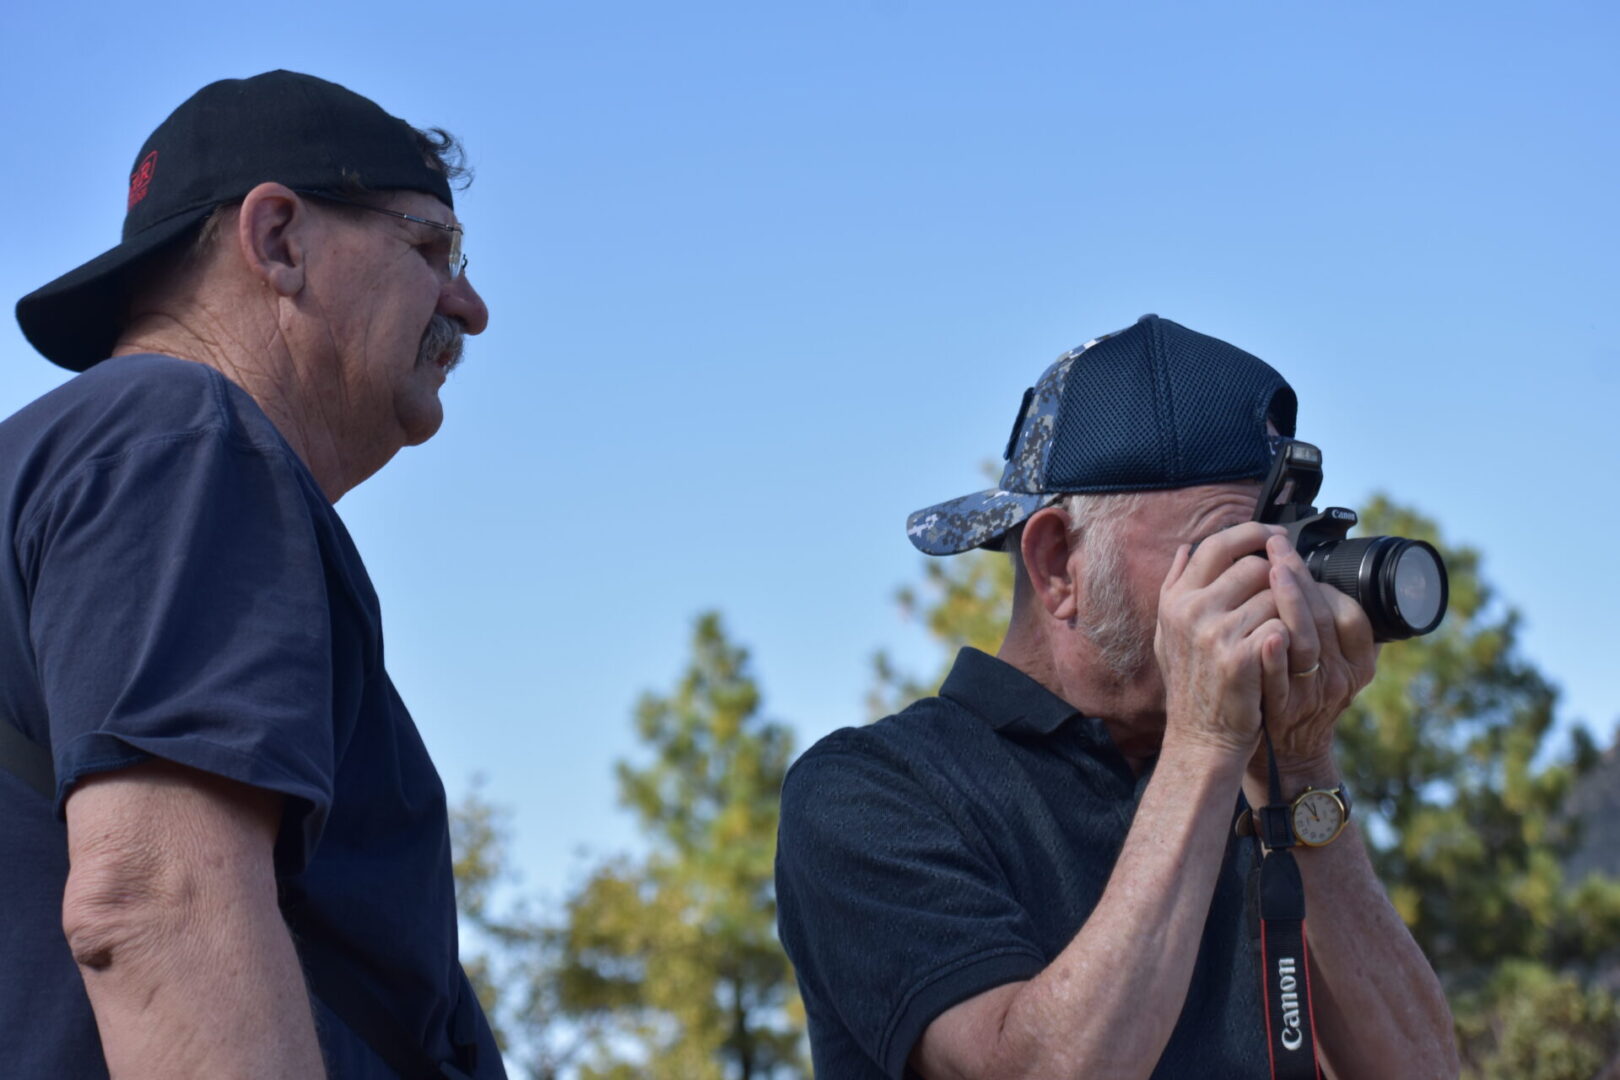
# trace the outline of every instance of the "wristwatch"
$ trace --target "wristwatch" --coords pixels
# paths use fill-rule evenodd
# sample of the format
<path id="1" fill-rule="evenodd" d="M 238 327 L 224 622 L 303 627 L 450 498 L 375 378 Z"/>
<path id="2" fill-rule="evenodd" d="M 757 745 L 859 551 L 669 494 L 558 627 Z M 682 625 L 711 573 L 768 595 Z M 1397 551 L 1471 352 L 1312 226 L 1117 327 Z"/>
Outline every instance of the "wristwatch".
<path id="1" fill-rule="evenodd" d="M 1349 819 L 1352 801 L 1343 783 L 1333 790 L 1315 788 L 1307 789 L 1287 805 L 1271 805 L 1260 808 L 1256 819 L 1262 841 L 1271 850 L 1295 846 L 1322 847 L 1333 841 L 1342 831 Z"/>

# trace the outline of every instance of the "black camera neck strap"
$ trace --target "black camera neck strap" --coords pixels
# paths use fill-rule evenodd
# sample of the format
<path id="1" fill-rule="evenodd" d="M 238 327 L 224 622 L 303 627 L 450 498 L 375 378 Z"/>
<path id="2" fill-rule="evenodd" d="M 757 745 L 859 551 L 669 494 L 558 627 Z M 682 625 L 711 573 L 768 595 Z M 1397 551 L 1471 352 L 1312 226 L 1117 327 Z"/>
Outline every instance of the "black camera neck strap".
<path id="1" fill-rule="evenodd" d="M 1263 829 L 1254 830 L 1259 867 L 1257 896 L 1260 954 L 1264 984 L 1266 1037 L 1272 1080 L 1322 1080 L 1318 1062 L 1310 992 L 1309 956 L 1306 935 L 1304 887 L 1299 868 L 1288 846 L 1272 846 L 1273 836 L 1262 842 Z M 1279 773 L 1269 731 L 1262 725 L 1267 750 L 1270 811 L 1284 807 Z"/>

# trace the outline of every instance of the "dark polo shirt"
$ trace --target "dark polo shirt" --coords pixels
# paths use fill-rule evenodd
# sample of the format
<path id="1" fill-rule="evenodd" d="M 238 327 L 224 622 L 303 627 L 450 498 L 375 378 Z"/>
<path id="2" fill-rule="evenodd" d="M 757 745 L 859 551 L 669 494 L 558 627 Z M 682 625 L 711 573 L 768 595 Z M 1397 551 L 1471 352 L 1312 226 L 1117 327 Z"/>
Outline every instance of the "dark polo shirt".
<path id="1" fill-rule="evenodd" d="M 1098 719 L 1082 715 L 1020 671 L 975 649 L 963 649 L 939 693 L 873 725 L 835 731 L 807 751 L 790 770 L 784 786 L 776 872 L 780 937 L 795 966 L 807 1012 L 816 1075 L 835 1080 L 907 1076 L 906 1059 L 927 1025 L 947 1008 L 997 986 L 1035 977 L 1069 944 L 1103 894 L 1152 769 L 1136 777 Z M 1241 1078 L 1267 1075 L 1259 974 L 1243 905 L 1251 845 L 1229 840 L 1182 1014 L 1152 1077 Z"/>
<path id="2" fill-rule="evenodd" d="M 445 791 L 416 727 L 386 672 L 381 607 L 357 549 L 314 478 L 252 398 L 210 367 L 167 356 L 134 355 L 108 359 L 0 422 L 0 721 L 52 750 L 56 797 L 46 799 L 7 770 L 0 776 L 0 1079 L 94 1080 L 108 1076 L 90 1001 L 62 931 L 62 897 L 69 868 L 64 808 L 74 784 L 89 776 L 160 758 L 275 793 L 285 805 L 274 854 L 279 897 L 297 926 L 304 961 L 339 963 L 433 1058 L 450 1061 L 459 1042 L 478 1045 L 476 1077 L 505 1078 L 505 1066 L 461 964 Z M 384 1080 L 397 1076 L 317 993 L 313 1013 L 333 1080 Z"/>

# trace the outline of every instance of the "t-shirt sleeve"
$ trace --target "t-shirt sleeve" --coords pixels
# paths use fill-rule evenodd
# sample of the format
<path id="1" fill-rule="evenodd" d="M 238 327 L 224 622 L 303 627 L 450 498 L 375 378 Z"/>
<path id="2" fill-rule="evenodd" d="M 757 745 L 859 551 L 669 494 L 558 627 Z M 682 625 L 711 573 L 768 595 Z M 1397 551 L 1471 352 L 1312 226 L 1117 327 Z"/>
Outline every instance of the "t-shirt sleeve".
<path id="1" fill-rule="evenodd" d="M 288 796 L 276 858 L 285 869 L 301 869 L 313 851 L 331 802 L 334 754 L 331 630 L 322 557 L 309 495 L 285 450 L 236 442 L 222 429 L 148 440 L 115 457 L 82 465 L 28 523 L 25 544 L 31 566 L 30 631 L 50 723 L 59 815 L 74 784 L 85 775 L 159 757 Z"/>
<path id="2" fill-rule="evenodd" d="M 829 1010 L 872 1061 L 897 1080 L 905 1075 L 907 1057 L 929 1023 L 947 1008 L 997 986 L 1034 977 L 1047 965 L 1029 919 L 991 857 L 977 849 L 954 820 L 906 771 L 875 756 L 823 748 L 811 751 L 792 768 L 784 786 L 776 871 L 781 938 L 814 1009 Z"/>

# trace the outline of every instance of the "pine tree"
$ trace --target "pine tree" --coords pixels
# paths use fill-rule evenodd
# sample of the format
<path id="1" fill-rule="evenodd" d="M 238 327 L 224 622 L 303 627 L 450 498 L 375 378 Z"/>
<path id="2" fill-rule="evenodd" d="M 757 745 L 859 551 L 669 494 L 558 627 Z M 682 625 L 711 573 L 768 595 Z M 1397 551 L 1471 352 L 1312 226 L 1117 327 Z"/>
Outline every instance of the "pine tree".
<path id="1" fill-rule="evenodd" d="M 716 613 L 695 622 L 690 663 L 670 695 L 645 694 L 635 710 L 635 726 L 648 760 L 617 764 L 620 800 L 635 816 L 649 848 L 643 857 L 621 856 L 598 865 L 552 920 L 493 919 L 486 908 L 494 836 L 486 810 L 472 803 L 458 816 L 469 839 L 482 842 L 482 861 L 465 856 L 465 904 L 505 958 L 476 965 L 499 995 L 507 1028 L 519 1028 L 531 1076 L 550 1077 L 566 1069 L 583 1080 L 788 1080 L 809 1074 L 802 1057 L 804 1019 L 790 965 L 776 940 L 773 871 L 779 792 L 793 748 L 787 726 L 761 717 L 761 695 L 744 650 L 730 642 Z"/>
<path id="2" fill-rule="evenodd" d="M 887 651 L 879 650 L 872 658 L 874 682 L 867 696 L 867 710 L 873 720 L 898 711 L 911 701 L 930 694 L 941 684 L 958 651 L 967 645 L 994 655 L 1000 645 L 1010 616 L 1013 590 L 1013 572 L 1007 555 L 975 549 L 948 559 L 930 558 L 924 561 L 922 590 L 907 585 L 896 592 L 896 601 L 906 618 L 920 617 L 924 626 L 943 651 L 943 659 L 935 675 L 922 679 L 897 669 Z"/>
<path id="3" fill-rule="evenodd" d="M 647 1050 L 645 1063 L 618 1061 L 611 1029 L 598 1045 L 602 1058 L 622 1068 L 634 1064 L 643 1076 L 673 1080 L 749 1080 L 798 1075 L 801 1030 L 793 974 L 776 940 L 773 870 L 779 791 L 792 750 L 788 728 L 760 717 L 760 691 L 748 669 L 746 651 L 728 641 L 717 613 L 696 620 L 690 665 L 670 696 L 644 695 L 636 710 L 636 733 L 653 754 L 648 764 L 618 763 L 621 800 L 633 811 L 653 849 L 643 861 L 622 860 L 599 869 L 569 903 L 561 999 L 569 1012 L 611 1010 L 624 1017 L 622 1034 L 634 1036 Z"/>

